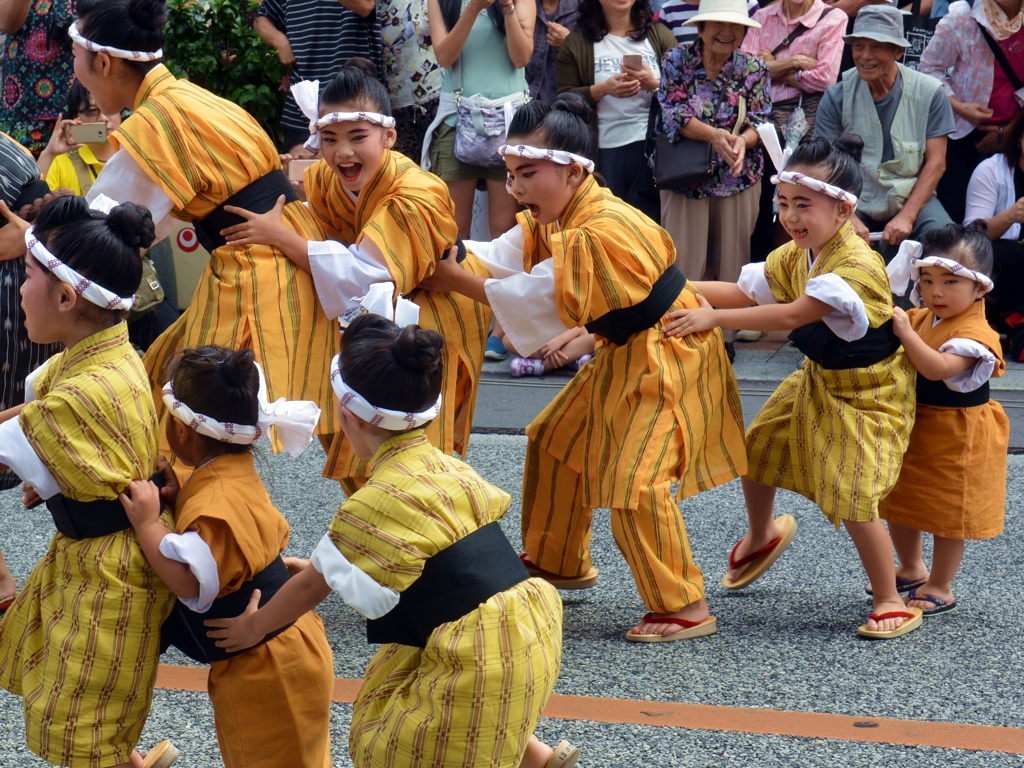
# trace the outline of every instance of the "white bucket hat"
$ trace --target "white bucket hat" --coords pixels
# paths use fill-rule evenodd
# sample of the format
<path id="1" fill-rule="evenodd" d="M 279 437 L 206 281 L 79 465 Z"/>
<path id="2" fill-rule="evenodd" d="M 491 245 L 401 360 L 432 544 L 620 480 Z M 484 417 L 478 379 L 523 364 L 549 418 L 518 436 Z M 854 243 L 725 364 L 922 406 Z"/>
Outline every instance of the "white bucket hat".
<path id="1" fill-rule="evenodd" d="M 714 21 L 732 23 L 754 28 L 760 28 L 761 24 L 748 16 L 746 0 L 700 0 L 698 11 L 696 15 L 684 22 L 684 25 L 695 25 L 701 22 Z"/>

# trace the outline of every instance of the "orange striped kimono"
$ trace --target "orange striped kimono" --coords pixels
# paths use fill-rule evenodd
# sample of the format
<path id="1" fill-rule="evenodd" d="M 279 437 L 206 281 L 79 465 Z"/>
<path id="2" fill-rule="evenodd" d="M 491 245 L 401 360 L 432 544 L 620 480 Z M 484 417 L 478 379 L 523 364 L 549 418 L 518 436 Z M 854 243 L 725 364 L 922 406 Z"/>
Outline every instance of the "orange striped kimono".
<path id="1" fill-rule="evenodd" d="M 598 335 L 594 357 L 526 429 L 529 440 L 523 492 L 523 533 L 527 554 L 542 570 L 574 576 L 589 568 L 590 518 L 594 507 L 612 508 L 615 539 L 630 565 L 645 603 L 652 611 L 673 612 L 703 597 L 703 583 L 690 553 L 677 500 L 741 476 L 746 467 L 740 402 L 735 379 L 718 329 L 680 338 L 666 337 L 659 324 L 635 334 L 621 347 Z M 524 263 L 534 263 L 547 250 L 554 259 L 555 294 L 561 320 L 568 327 L 578 327 L 615 309 L 635 305 L 648 296 L 656 279 L 674 264 L 675 248 L 666 232 L 588 176 L 561 217 L 561 227 L 538 227 L 529 213 L 518 214 L 525 234 Z M 699 302 L 688 284 L 670 309 L 697 307 Z M 678 481 L 674 498 L 668 486 Z"/>
<path id="2" fill-rule="evenodd" d="M 334 432 L 334 408 L 328 374 L 330 360 L 339 348 L 336 322 L 322 312 L 311 276 L 293 265 L 282 252 L 267 245 L 217 247 L 203 272 L 191 304 L 182 317 L 154 342 L 145 359 L 159 409 L 163 412 L 159 390 L 164 382 L 163 368 L 169 356 L 180 348 L 212 344 L 233 348 L 250 346 L 265 371 L 270 401 L 280 398 L 313 400 L 323 409 L 317 431 L 322 434 Z M 141 85 L 132 114 L 111 137 L 118 147 L 125 150 L 174 203 L 173 217 L 186 221 L 202 219 L 235 193 L 282 165 L 272 142 L 255 120 L 239 107 L 173 75 L 162 64 L 148 72 Z M 305 206 L 297 200 L 284 206 L 284 223 L 308 239 L 321 239 L 321 232 Z"/>
<path id="3" fill-rule="evenodd" d="M 208 687 L 222 759 L 226 768 L 330 768 L 330 703 L 334 680 L 332 656 L 320 617 L 309 611 L 282 633 L 232 658 L 211 662 Z M 285 549 L 289 536 L 289 524 L 274 506 L 255 469 L 252 452 L 226 454 L 196 469 L 184 482 L 176 504 L 176 533 L 196 532 L 209 547 L 216 562 L 221 589 L 217 597 L 229 594 L 269 565 Z"/>
<path id="4" fill-rule="evenodd" d="M 74 768 L 104 768 L 127 761 L 138 742 L 152 701 L 160 650 L 160 627 L 173 605 L 174 595 L 151 568 L 131 528 L 101 537 L 74 539 L 55 532 L 46 553 L 30 574 L 16 600 L 0 622 L 0 685 L 22 699 L 28 748 L 48 762 Z M 121 323 L 90 336 L 50 360 L 33 384 L 36 397 L 19 415 L 22 431 L 66 497 L 81 501 L 115 498 L 132 480 L 147 477 L 154 471 L 157 454 L 157 422 L 144 368 L 128 339 L 126 324 Z"/>
<path id="5" fill-rule="evenodd" d="M 376 175 L 362 190 L 356 203 L 352 201 L 329 166 L 323 161 L 306 171 L 306 188 L 310 209 L 327 236 L 342 242 L 359 244 L 365 237 L 381 251 L 397 291 L 420 306 L 419 326 L 440 332 L 444 339 L 444 374 L 441 415 L 428 426 L 427 433 L 432 443 L 448 454 L 466 456 L 490 314 L 488 308 L 458 294 L 436 293 L 417 289 L 418 284 L 433 273 L 435 263 L 446 255 L 458 237 L 452 201 L 444 181 L 425 171 L 400 153 L 387 150 Z M 331 445 L 324 474 L 340 481 L 368 476 L 367 462 L 356 458 L 343 434 L 339 433 Z M 488 273 L 470 252 L 462 266 L 480 276 Z"/>

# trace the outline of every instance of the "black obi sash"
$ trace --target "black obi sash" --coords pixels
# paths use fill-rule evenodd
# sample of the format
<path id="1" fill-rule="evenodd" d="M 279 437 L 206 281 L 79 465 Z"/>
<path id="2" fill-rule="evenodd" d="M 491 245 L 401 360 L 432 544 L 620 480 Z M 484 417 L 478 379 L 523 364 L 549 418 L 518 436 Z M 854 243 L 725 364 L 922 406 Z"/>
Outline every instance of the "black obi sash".
<path id="1" fill-rule="evenodd" d="M 616 345 L 624 345 L 632 335 L 656 325 L 673 304 L 685 286 L 686 279 L 682 272 L 671 264 L 666 270 L 654 283 L 648 296 L 637 304 L 612 310 L 586 324 L 585 328 L 591 333 L 600 335 Z"/>
<path id="2" fill-rule="evenodd" d="M 954 408 L 964 408 L 987 404 L 990 399 L 990 388 L 988 380 L 979 388 L 971 392 L 960 392 L 952 390 L 942 381 L 930 381 L 918 372 L 916 388 L 918 404 L 923 404 L 932 406 Z"/>
<path id="3" fill-rule="evenodd" d="M 109 500 L 105 499 L 86 502 L 71 499 L 60 493 L 46 500 L 46 505 L 59 532 L 69 538 L 75 539 L 96 538 L 133 528 L 119 499 Z"/>
<path id="4" fill-rule="evenodd" d="M 824 322 L 809 323 L 793 330 L 788 337 L 803 354 L 826 369 L 848 369 L 868 367 L 886 359 L 900 348 L 901 342 L 894 332 L 892 318 L 877 328 L 869 328 L 863 338 L 853 341 L 846 341 L 837 336 Z"/>
<path id="5" fill-rule="evenodd" d="M 393 643 L 424 648 L 431 633 L 440 625 L 463 617 L 494 595 L 504 591 L 529 578 L 529 574 L 497 523 L 493 522 L 482 527 L 426 560 L 421 576 L 400 595 L 399 603 L 383 617 L 367 621 L 367 640 L 371 643 Z"/>
<path id="6" fill-rule="evenodd" d="M 222 229 L 244 222 L 243 218 L 236 214 L 228 213 L 224 210 L 225 206 L 235 206 L 260 214 L 270 211 L 276 204 L 279 197 L 284 194 L 286 203 L 298 200 L 297 194 L 283 171 L 279 169 L 269 173 L 254 181 L 228 198 L 201 220 L 197 220 L 193 222 L 200 243 L 210 254 L 216 248 L 226 244 L 226 239 L 219 234 Z"/>
<path id="7" fill-rule="evenodd" d="M 289 571 L 279 555 L 269 566 L 241 585 L 237 591 L 214 600 L 209 610 L 204 613 L 196 613 L 179 600 L 175 602 L 172 612 L 161 628 L 161 653 L 173 645 L 190 658 L 204 664 L 227 659 L 244 653 L 251 649 L 231 653 L 215 645 L 216 641 L 208 637 L 204 622 L 209 619 L 220 619 L 233 618 L 243 613 L 254 590 L 259 589 L 261 593 L 259 605 L 264 606 L 290 578 Z M 289 628 L 291 623 L 266 635 L 257 647 Z"/>

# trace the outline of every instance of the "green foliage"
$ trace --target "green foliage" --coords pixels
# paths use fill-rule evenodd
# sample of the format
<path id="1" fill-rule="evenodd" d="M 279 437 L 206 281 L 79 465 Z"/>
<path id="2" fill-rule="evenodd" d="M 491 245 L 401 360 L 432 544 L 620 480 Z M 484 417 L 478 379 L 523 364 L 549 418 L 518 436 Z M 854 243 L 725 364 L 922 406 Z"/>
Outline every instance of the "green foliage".
<path id="1" fill-rule="evenodd" d="M 258 120 L 273 138 L 281 139 L 279 121 L 285 93 L 278 88 L 286 72 L 275 50 L 264 43 L 252 29 L 251 21 L 260 3 L 256 0 L 169 0 L 166 26 L 165 61 L 173 72 L 243 107 Z"/>

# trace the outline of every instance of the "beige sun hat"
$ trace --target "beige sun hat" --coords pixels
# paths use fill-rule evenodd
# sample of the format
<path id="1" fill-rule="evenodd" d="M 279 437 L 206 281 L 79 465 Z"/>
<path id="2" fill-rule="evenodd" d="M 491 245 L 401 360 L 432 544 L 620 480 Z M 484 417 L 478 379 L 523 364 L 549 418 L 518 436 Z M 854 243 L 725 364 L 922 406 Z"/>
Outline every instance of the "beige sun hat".
<path id="1" fill-rule="evenodd" d="M 754 28 L 760 28 L 761 24 L 748 16 L 746 0 L 700 0 L 697 14 L 683 23 L 686 25 L 695 25 L 700 22 L 714 21 L 732 23 Z"/>

